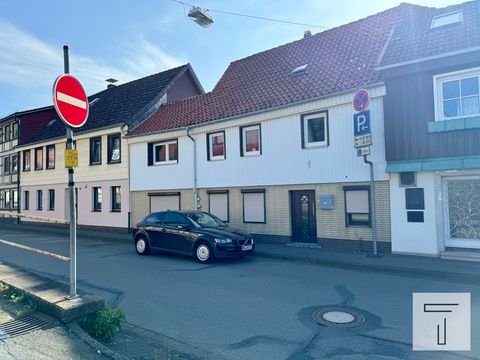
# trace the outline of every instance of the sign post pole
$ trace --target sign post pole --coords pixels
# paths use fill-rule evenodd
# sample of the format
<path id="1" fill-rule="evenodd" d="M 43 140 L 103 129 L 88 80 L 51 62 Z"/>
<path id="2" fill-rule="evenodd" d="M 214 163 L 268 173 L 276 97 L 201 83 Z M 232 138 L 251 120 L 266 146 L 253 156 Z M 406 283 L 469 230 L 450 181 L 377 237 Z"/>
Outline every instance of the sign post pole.
<path id="1" fill-rule="evenodd" d="M 370 188 L 369 197 L 371 220 L 373 251 L 372 257 L 379 257 L 377 250 L 376 212 L 375 209 L 375 194 L 374 171 L 374 163 L 366 158 L 370 153 L 370 147 L 372 144 L 372 138 L 370 120 L 370 113 L 367 109 L 369 104 L 369 95 L 367 90 L 361 89 L 354 94 L 353 103 L 354 110 L 358 112 L 353 116 L 354 124 L 354 146 L 357 151 L 357 156 L 363 156 L 364 163 L 368 164 L 370 167 Z"/>
<path id="2" fill-rule="evenodd" d="M 375 195 L 374 172 L 374 167 L 372 161 L 367 160 L 367 155 L 364 155 L 363 158 L 365 163 L 370 165 L 370 189 L 371 189 L 370 193 L 371 215 L 372 236 L 373 244 L 373 256 L 376 257 L 378 256 L 377 247 L 377 242 L 376 223 L 375 200 Z"/>
<path id="3" fill-rule="evenodd" d="M 76 199 L 75 197 L 74 168 L 70 167 L 68 170 L 69 203 L 70 225 L 70 293 L 69 298 L 73 299 L 77 297 L 76 286 L 76 236 L 76 214 L 75 209 Z M 66 144 L 67 150 L 73 150 L 73 130 L 71 126 L 67 124 L 66 128 L 67 146 Z M 64 45 L 63 49 L 64 53 L 64 73 L 69 75 L 69 65 L 68 46 Z"/>

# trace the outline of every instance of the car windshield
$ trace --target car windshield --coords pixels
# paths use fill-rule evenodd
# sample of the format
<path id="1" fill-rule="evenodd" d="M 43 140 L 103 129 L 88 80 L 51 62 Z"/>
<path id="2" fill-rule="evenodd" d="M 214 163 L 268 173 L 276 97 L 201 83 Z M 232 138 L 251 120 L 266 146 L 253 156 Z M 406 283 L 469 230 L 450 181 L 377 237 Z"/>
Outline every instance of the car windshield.
<path id="1" fill-rule="evenodd" d="M 210 214 L 202 212 L 193 212 L 195 213 L 191 213 L 187 214 L 188 218 L 195 222 L 195 223 L 201 227 L 210 227 L 208 228 L 217 227 L 226 227 L 227 225 L 221 221 L 221 220 Z"/>

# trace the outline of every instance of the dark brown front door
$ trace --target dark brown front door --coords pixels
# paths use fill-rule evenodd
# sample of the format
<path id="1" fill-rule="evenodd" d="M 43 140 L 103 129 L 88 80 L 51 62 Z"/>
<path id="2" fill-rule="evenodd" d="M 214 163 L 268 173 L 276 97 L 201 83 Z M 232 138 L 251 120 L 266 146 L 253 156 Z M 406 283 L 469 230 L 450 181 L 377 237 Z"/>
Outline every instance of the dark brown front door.
<path id="1" fill-rule="evenodd" d="M 293 241 L 298 242 L 317 243 L 316 230 L 315 199 L 315 190 L 301 190 L 299 191 L 291 191 L 291 205 L 292 227 L 292 237 Z"/>

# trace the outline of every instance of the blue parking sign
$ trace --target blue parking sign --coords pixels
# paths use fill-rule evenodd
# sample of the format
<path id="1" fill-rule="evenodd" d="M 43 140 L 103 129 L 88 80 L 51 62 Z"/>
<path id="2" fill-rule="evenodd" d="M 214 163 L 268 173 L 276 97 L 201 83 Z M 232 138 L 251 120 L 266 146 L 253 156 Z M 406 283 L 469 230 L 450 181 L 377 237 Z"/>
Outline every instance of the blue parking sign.
<path id="1" fill-rule="evenodd" d="M 371 133 L 370 122 L 370 117 L 369 110 L 354 114 L 354 136 L 358 136 L 362 135 L 369 134 Z"/>

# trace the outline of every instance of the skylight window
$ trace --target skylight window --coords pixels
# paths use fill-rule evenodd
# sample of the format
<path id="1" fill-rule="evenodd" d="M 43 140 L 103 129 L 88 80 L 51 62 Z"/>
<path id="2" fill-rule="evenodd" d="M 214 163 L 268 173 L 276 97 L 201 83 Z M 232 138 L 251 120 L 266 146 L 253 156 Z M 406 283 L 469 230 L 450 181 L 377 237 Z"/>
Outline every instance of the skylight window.
<path id="1" fill-rule="evenodd" d="M 47 127 L 49 127 L 55 123 L 57 119 L 53 119 L 49 121 L 47 125 Z"/>
<path id="2" fill-rule="evenodd" d="M 292 71 L 292 75 L 294 75 L 301 74 L 305 72 L 308 65 L 309 64 L 305 64 L 300 66 L 299 66 Z"/>
<path id="3" fill-rule="evenodd" d="M 431 28 L 432 29 L 452 24 L 462 22 L 463 18 L 463 14 L 462 11 L 458 11 L 454 12 L 443 14 L 436 16 L 432 19 Z"/>

